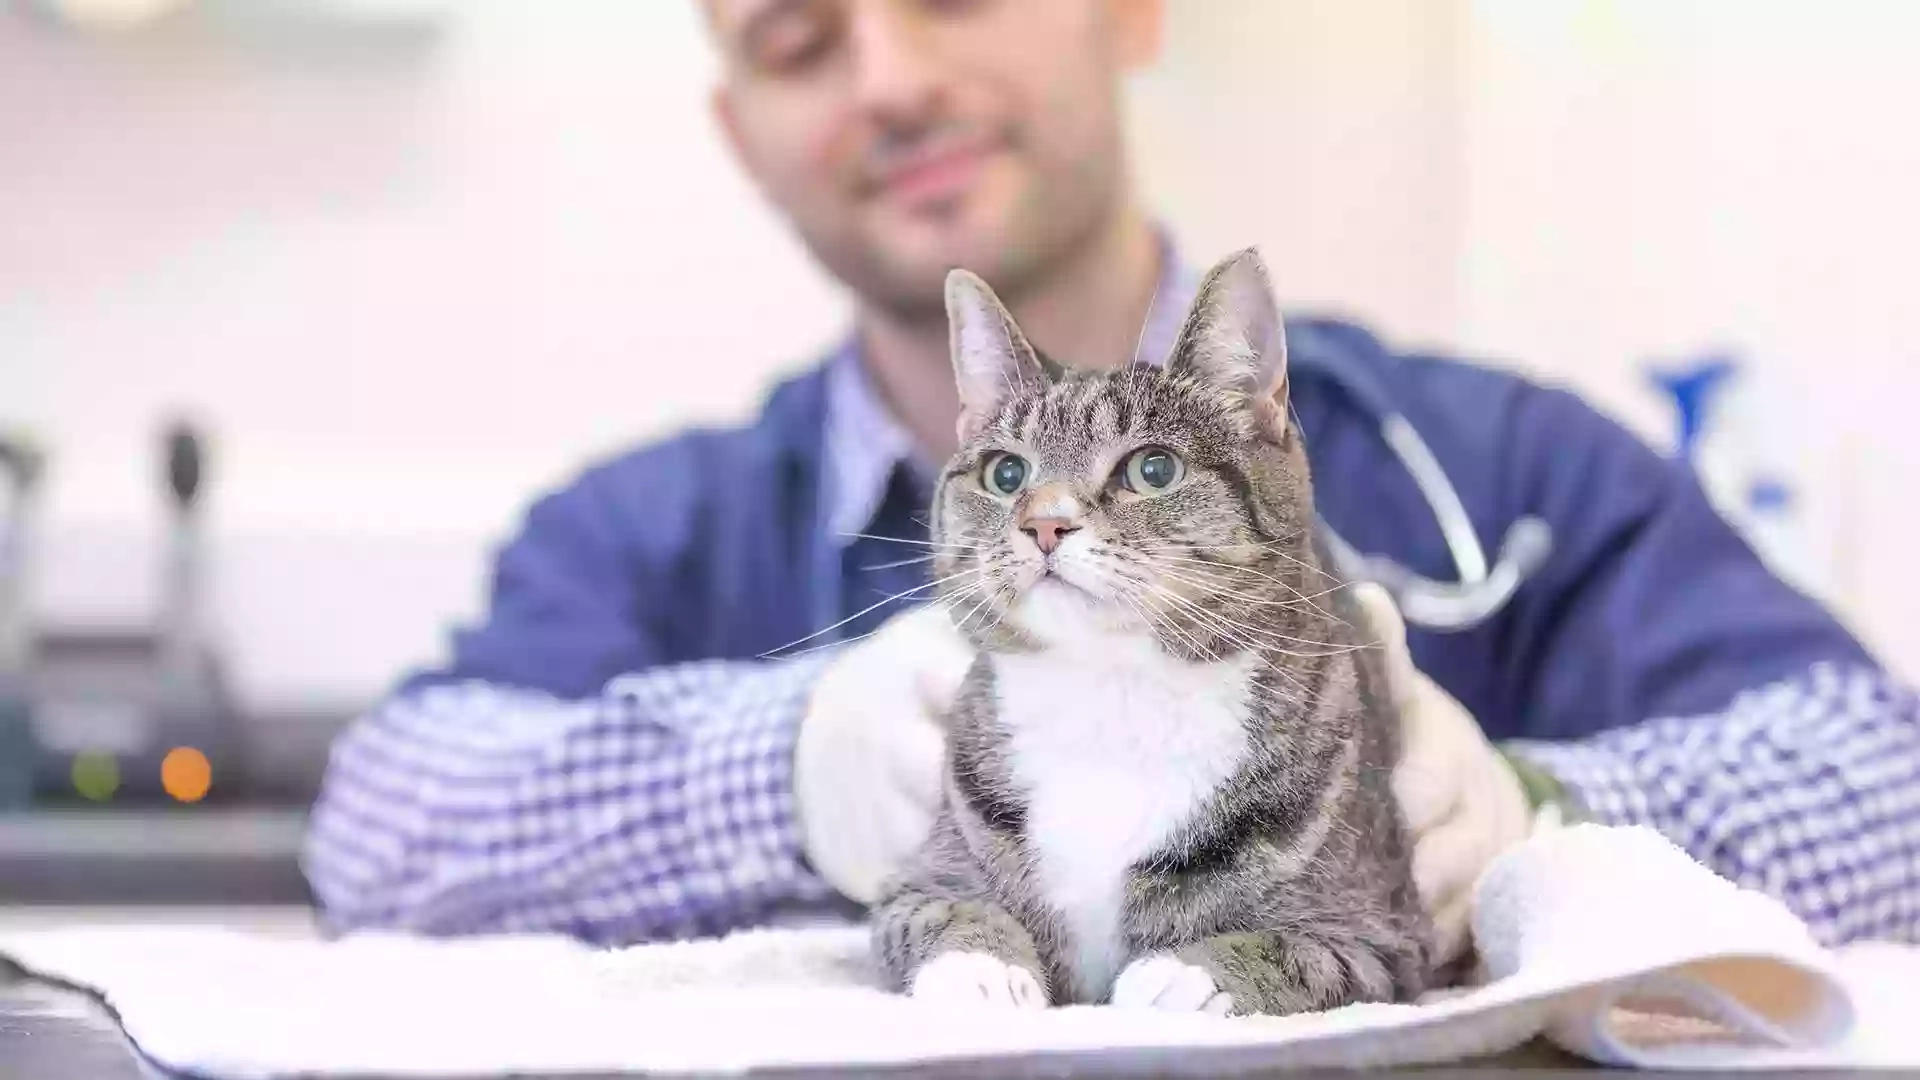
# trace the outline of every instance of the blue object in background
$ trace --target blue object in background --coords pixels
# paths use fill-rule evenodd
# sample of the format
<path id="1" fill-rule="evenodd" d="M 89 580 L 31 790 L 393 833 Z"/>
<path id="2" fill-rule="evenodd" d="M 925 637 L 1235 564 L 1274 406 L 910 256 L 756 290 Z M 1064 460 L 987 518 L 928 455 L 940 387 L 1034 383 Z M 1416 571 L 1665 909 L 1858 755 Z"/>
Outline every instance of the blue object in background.
<path id="1" fill-rule="evenodd" d="M 1679 368 L 1655 368 L 1650 374 L 1652 381 L 1671 398 L 1676 409 L 1679 428 L 1676 443 L 1677 456 L 1690 459 L 1709 418 L 1711 407 L 1724 387 L 1739 371 L 1739 362 L 1727 355 L 1711 355 Z"/>
<path id="2" fill-rule="evenodd" d="M 1648 378 L 1669 397 L 1675 409 L 1677 425 L 1675 451 L 1677 456 L 1699 466 L 1698 451 L 1707 432 L 1721 429 L 1722 401 L 1746 373 L 1738 357 L 1725 353 L 1710 353 L 1674 366 L 1652 366 Z M 1791 514 L 1795 498 L 1787 478 L 1768 472 L 1763 461 L 1751 460 L 1739 462 L 1743 477 L 1733 494 L 1747 520 L 1735 522 L 1746 527 L 1761 521 L 1778 521 Z M 1750 451 L 1751 447 L 1739 446 L 1739 451 Z M 1710 483 L 1718 477 L 1702 477 Z"/>
<path id="3" fill-rule="evenodd" d="M 1747 497 L 1749 504 L 1754 510 L 1764 513 L 1783 513 L 1789 510 L 1793 502 L 1792 489 L 1782 481 L 1768 477 L 1754 479 L 1748 490 Z"/>

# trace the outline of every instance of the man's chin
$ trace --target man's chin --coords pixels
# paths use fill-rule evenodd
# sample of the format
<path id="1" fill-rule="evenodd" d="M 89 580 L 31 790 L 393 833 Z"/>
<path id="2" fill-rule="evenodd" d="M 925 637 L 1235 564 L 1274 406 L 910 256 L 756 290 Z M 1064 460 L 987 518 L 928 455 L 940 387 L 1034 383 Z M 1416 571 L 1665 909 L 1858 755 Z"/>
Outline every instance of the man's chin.
<path id="1" fill-rule="evenodd" d="M 870 248 L 879 257 L 874 260 L 889 280 L 885 290 L 943 298 L 946 274 L 953 268 L 963 268 L 982 276 L 998 289 L 1012 290 L 1032 259 L 996 216 L 970 211 L 958 211 L 952 220 L 925 215 L 885 214 L 867 230 L 873 242 Z"/>

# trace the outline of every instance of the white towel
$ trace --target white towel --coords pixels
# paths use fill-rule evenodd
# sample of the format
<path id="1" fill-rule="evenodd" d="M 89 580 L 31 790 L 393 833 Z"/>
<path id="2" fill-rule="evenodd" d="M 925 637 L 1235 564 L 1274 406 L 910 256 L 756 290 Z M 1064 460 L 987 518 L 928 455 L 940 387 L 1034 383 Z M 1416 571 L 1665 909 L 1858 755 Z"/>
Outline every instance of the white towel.
<path id="1" fill-rule="evenodd" d="M 1439 1063 L 1505 1051 L 1539 1034 L 1599 1063 L 1665 1069 L 1920 1066 L 1920 1039 L 1904 1002 L 1920 997 L 1920 950 L 1891 946 L 1827 952 L 1782 905 L 1719 879 L 1651 830 L 1579 826 L 1545 832 L 1496 861 L 1479 884 L 1474 923 L 1489 981 L 1414 1005 L 1367 1005 L 1290 1018 L 1222 1018 L 1078 1007 L 1032 1012 L 952 1010 L 874 990 L 863 931 L 853 928 L 757 931 L 705 942 L 598 951 L 555 938 L 436 940 L 369 934 L 330 943 L 261 937 L 201 927 L 56 929 L 0 937 L 0 952 L 28 970 L 99 992 L 143 1051 L 162 1065 L 217 1079 L 365 1074 L 459 1076 L 584 1072 L 707 1074 L 810 1065 L 840 1076 L 866 1066 L 961 1062 L 1000 1076 L 1075 1068 L 1112 1075 L 1213 1076 L 1246 1069 Z"/>

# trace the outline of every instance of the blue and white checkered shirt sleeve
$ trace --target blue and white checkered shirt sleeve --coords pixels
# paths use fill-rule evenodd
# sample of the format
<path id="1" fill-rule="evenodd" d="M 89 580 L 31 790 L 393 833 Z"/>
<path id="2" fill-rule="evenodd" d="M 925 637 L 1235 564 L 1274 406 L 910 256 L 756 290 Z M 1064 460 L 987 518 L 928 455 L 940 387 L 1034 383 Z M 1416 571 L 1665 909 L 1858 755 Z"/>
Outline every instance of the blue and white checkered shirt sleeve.
<path id="1" fill-rule="evenodd" d="M 1653 826 L 1720 875 L 1782 899 L 1806 921 L 1818 939 L 1830 945 L 1866 938 L 1920 941 L 1920 712 L 1913 692 L 1875 669 L 1820 666 L 1803 676 L 1748 692 L 1719 715 L 1659 719 L 1571 743 L 1515 742 L 1508 749 L 1553 774 L 1592 821 Z"/>
<path id="2" fill-rule="evenodd" d="M 808 691 L 828 653 L 777 663 L 707 662 L 662 668 L 616 679 L 597 697 L 577 701 L 479 682 L 440 685 L 396 697 L 361 719 L 336 743 L 302 862 L 326 922 L 335 931 L 377 927 L 438 934 L 550 930 L 605 944 L 711 934 L 758 921 L 779 904 L 824 900 L 833 894 L 804 864 L 791 791 L 793 747 Z"/>

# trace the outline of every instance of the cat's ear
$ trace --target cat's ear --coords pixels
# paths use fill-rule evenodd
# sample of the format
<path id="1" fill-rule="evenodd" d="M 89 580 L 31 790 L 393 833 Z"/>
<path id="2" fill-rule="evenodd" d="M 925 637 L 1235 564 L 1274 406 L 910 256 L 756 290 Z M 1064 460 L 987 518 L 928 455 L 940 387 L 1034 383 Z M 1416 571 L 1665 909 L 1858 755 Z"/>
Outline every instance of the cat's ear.
<path id="1" fill-rule="evenodd" d="M 1046 377 L 1036 353 L 1003 304 L 983 279 L 968 271 L 955 268 L 946 277 L 945 298 L 950 330 L 950 348 L 956 376 L 961 409 L 957 429 L 959 440 L 964 444 L 979 434 L 1018 390 L 1041 386 Z"/>
<path id="2" fill-rule="evenodd" d="M 1253 410 L 1260 435 L 1276 443 L 1285 440 L 1287 409 L 1287 350 L 1284 326 L 1262 261 L 1254 248 L 1247 248 L 1219 262 L 1203 280 L 1170 358 L 1169 371 L 1191 375 L 1245 400 Z"/>

